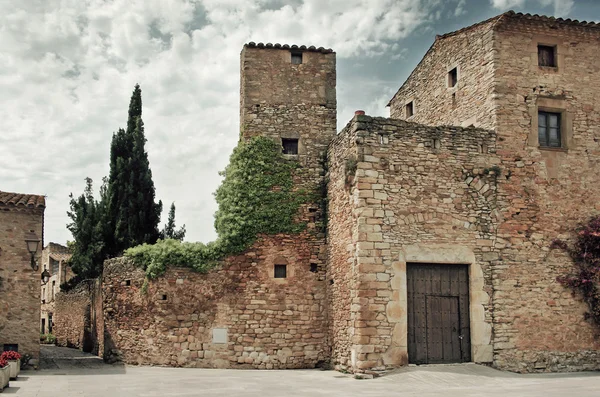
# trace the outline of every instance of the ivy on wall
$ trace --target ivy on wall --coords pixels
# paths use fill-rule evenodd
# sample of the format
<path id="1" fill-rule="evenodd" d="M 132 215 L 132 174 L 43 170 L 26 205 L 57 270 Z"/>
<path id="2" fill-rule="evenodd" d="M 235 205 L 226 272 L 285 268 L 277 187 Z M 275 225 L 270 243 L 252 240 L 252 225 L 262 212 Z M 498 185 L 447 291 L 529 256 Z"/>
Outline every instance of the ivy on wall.
<path id="1" fill-rule="evenodd" d="M 215 227 L 218 234 L 217 240 L 208 244 L 184 242 L 173 240 L 160 240 L 154 245 L 145 244 L 125 250 L 125 255 L 145 269 L 147 278 L 156 278 L 166 271 L 167 266 L 177 266 L 188 267 L 199 272 L 206 272 L 226 256 L 243 252 L 255 242 L 259 234 L 298 233 L 305 229 L 305 224 L 293 221 L 301 205 L 315 196 L 294 188 L 294 173 L 299 166 L 298 162 L 284 158 L 278 144 L 272 140 L 264 137 L 255 137 L 247 141 L 241 141 L 232 153 L 229 164 L 221 174 L 225 179 L 215 193 L 218 209 L 215 215 Z"/>
<path id="2" fill-rule="evenodd" d="M 567 252 L 573 260 L 575 267 L 574 271 L 570 274 L 558 277 L 557 281 L 583 297 L 588 306 L 588 311 L 585 318 L 591 319 L 595 325 L 600 326 L 600 215 L 591 219 L 588 223 L 577 230 L 577 237 L 573 245 L 569 246 L 565 241 L 559 240 L 553 240 L 551 248 L 559 248 Z"/>

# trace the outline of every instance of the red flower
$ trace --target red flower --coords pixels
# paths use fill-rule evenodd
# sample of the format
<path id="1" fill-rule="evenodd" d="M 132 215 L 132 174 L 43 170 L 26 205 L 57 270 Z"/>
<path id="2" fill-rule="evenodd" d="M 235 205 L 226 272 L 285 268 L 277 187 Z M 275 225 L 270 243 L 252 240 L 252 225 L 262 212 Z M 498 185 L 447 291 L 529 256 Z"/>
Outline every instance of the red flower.
<path id="1" fill-rule="evenodd" d="M 17 360 L 21 359 L 21 355 L 18 352 L 14 351 L 4 351 L 0 357 L 1 359 L 8 360 Z"/>
<path id="2" fill-rule="evenodd" d="M 0 368 L 3 368 L 9 365 L 7 360 L 4 359 L 0 357 Z"/>

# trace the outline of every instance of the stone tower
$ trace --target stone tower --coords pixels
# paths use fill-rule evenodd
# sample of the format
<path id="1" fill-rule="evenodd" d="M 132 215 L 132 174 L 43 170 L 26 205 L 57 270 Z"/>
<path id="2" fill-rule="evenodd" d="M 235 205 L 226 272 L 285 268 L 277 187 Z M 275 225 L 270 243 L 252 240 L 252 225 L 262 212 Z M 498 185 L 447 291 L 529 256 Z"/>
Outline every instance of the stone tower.
<path id="1" fill-rule="evenodd" d="M 244 46 L 241 55 L 240 138 L 245 139 L 259 135 L 269 137 L 281 143 L 283 153 L 298 160 L 302 167 L 302 178 L 298 182 L 306 188 L 313 188 L 320 182 L 323 173 L 322 160 L 330 142 L 336 134 L 336 54 L 330 49 L 289 45 L 255 43 L 251 42 Z"/>

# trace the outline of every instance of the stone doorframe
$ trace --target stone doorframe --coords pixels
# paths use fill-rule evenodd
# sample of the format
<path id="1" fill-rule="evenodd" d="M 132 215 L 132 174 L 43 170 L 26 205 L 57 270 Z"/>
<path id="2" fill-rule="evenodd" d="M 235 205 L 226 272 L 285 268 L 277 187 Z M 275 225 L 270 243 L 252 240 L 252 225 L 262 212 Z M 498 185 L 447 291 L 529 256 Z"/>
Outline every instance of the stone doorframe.
<path id="1" fill-rule="evenodd" d="M 493 348 L 491 339 L 492 329 L 491 324 L 485 321 L 485 305 L 490 304 L 490 297 L 484 290 L 484 276 L 480 265 L 476 262 L 474 253 L 469 247 L 453 245 L 426 245 L 412 245 L 403 247 L 399 255 L 398 261 L 393 263 L 394 275 L 391 282 L 393 292 L 392 299 L 388 304 L 386 310 L 389 323 L 395 323 L 392 332 L 392 344 L 388 350 L 383 356 L 384 363 L 388 365 L 405 365 L 408 361 L 408 321 L 407 278 L 406 267 L 407 263 L 420 263 L 443 264 L 465 264 L 469 265 L 469 294 L 471 342 L 471 357 L 473 362 L 480 363 L 489 363 L 493 361 Z"/>

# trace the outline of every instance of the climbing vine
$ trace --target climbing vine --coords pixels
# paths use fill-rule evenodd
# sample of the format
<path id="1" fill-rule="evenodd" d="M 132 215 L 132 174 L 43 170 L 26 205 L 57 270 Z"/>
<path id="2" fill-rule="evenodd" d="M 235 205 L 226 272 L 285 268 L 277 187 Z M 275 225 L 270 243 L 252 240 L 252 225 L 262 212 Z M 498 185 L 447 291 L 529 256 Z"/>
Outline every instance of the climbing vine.
<path id="1" fill-rule="evenodd" d="M 567 252 L 574 261 L 575 268 L 572 273 L 557 278 L 558 282 L 571 289 L 576 293 L 583 297 L 588 306 L 587 319 L 591 319 L 597 326 L 600 326 L 600 215 L 591 219 L 588 223 L 577 230 L 577 237 L 575 241 L 571 246 L 562 240 L 553 240 L 551 247 L 561 249 Z"/>
<path id="2" fill-rule="evenodd" d="M 231 155 L 229 165 L 220 174 L 225 178 L 215 193 L 218 209 L 215 215 L 215 226 L 218 236 L 217 240 L 208 244 L 184 242 L 173 240 L 160 240 L 154 245 L 145 244 L 125 250 L 125 255 L 145 269 L 147 278 L 155 278 L 164 273 L 168 266 L 178 266 L 189 267 L 198 272 L 206 272 L 226 256 L 242 252 L 254 243 L 259 234 L 298 233 L 305 229 L 305 224 L 294 221 L 301 204 L 308 202 L 311 197 L 306 191 L 294 189 L 294 173 L 299 166 L 298 162 L 284 158 L 278 144 L 272 140 L 264 137 L 256 137 L 246 141 L 241 141 Z"/>

